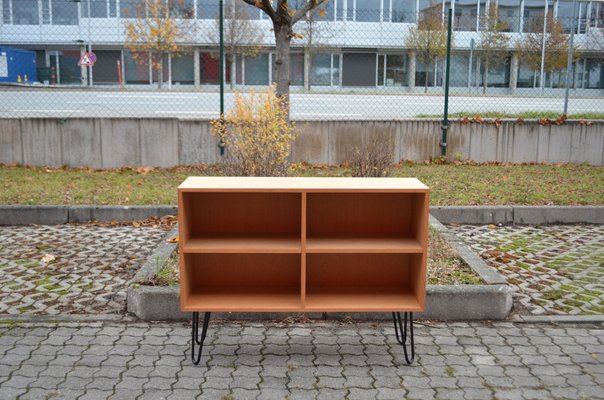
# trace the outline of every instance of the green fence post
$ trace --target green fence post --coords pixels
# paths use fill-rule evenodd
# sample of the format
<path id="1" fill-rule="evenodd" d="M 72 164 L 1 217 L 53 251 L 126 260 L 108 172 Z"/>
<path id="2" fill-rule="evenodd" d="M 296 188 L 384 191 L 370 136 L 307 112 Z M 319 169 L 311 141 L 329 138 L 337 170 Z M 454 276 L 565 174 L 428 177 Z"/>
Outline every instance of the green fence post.
<path id="1" fill-rule="evenodd" d="M 452 10 L 450 7 L 448 10 L 447 43 L 446 54 L 445 87 L 445 91 L 444 110 L 442 132 L 442 139 L 440 144 L 441 148 L 441 155 L 446 157 L 447 151 L 447 141 L 448 119 L 448 110 L 449 88 L 450 62 L 451 39 L 452 25 L 451 21 L 452 19 Z"/>

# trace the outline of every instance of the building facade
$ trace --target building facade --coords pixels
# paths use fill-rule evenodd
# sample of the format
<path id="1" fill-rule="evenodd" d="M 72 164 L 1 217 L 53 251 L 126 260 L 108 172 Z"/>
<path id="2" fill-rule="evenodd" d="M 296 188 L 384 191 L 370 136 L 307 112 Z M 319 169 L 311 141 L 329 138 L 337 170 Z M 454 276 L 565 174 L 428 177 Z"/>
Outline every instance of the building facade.
<path id="1" fill-rule="evenodd" d="M 350 90 L 402 92 L 442 91 L 444 64 L 441 58 L 423 64 L 415 50 L 407 46 L 406 37 L 428 11 L 437 8 L 444 22 L 449 8 L 453 10 L 454 47 L 451 55 L 451 87 L 471 91 L 487 86 L 490 91 L 513 94 L 546 89 L 565 88 L 566 68 L 533 68 L 520 58 L 517 43 L 535 31 L 549 14 L 562 25 L 564 36 L 574 32 L 574 42 L 577 49 L 570 81 L 573 89 L 601 95 L 604 88 L 604 1 L 578 1 L 573 22 L 572 0 L 329 0 L 324 6 L 295 27 L 303 36 L 292 41 L 291 80 L 293 90 Z M 173 16 L 196 29 L 181 47 L 186 50 L 177 56 L 165 56 L 163 76 L 149 63 L 142 62 L 125 48 L 125 27 L 140 11 L 140 0 L 1 0 L 2 22 L 0 29 L 0 46 L 36 50 L 40 83 L 67 85 L 117 85 L 121 76 L 126 86 L 156 85 L 159 79 L 171 86 L 211 87 L 218 84 L 217 35 L 218 0 L 168 0 Z M 242 50 L 229 55 L 225 76 L 228 84 L 234 86 L 262 86 L 271 82 L 274 45 L 270 22 L 263 12 L 238 0 L 225 0 L 225 16 L 238 15 L 250 29 L 265 31 L 261 51 L 251 55 Z M 510 40 L 504 54 L 486 70 L 480 48 L 485 17 L 492 6 L 497 10 L 498 19 L 505 23 L 504 34 Z M 78 60 L 88 48 L 95 52 L 98 60 L 93 68 L 78 67 Z M 236 7 L 241 7 L 244 14 L 233 14 Z"/>

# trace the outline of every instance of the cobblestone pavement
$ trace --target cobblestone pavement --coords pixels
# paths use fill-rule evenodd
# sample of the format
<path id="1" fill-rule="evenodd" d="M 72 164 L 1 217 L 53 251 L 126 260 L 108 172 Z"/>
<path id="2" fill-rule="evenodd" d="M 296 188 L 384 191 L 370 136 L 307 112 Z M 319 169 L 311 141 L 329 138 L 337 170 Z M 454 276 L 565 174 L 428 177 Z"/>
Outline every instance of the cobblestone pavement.
<path id="1" fill-rule="evenodd" d="M 201 366 L 193 366 L 189 358 L 190 326 L 183 324 L 119 324 L 35 324 L 5 325 L 0 328 L 0 398 L 5 399 L 217 399 L 221 400 L 262 399 L 428 399 L 604 399 L 604 326 L 532 325 L 505 323 L 441 323 L 430 326 L 415 325 L 417 360 L 410 367 L 404 363 L 402 348 L 396 343 L 392 324 L 342 324 L 322 322 L 290 325 L 251 323 L 244 324 L 211 322 Z"/>
<path id="2" fill-rule="evenodd" d="M 119 313 L 125 311 L 126 287 L 144 256 L 156 246 L 166 232 L 159 229 L 126 227 L 113 227 L 109 228 L 81 225 L 61 225 L 57 226 L 24 226 L 0 227 L 0 314 L 10 314 L 109 313 Z"/>
<path id="3" fill-rule="evenodd" d="M 604 226 L 567 226 L 549 226 L 545 227 L 517 226 L 497 227 L 496 226 L 449 226 L 491 265 L 504 275 L 514 291 L 517 309 L 533 314 L 604 314 Z"/>

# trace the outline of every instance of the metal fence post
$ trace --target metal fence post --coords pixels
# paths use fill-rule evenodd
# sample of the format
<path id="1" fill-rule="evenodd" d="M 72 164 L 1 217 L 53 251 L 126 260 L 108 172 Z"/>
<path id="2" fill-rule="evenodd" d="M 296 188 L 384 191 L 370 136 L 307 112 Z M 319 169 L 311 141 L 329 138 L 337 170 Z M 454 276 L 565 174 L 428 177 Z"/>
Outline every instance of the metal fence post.
<path id="1" fill-rule="evenodd" d="M 446 157 L 447 149 L 447 141 L 448 119 L 448 109 L 449 87 L 450 63 L 451 40 L 452 28 L 451 20 L 452 18 L 452 9 L 449 7 L 448 14 L 447 39 L 446 61 L 445 80 L 445 91 L 444 110 L 442 131 L 441 150 L 441 155 Z"/>
<path id="2" fill-rule="evenodd" d="M 573 50 L 574 37 L 577 0 L 573 0 L 573 6 L 571 25 L 571 30 L 568 51 L 567 68 L 566 75 L 565 90 L 564 105 L 563 114 L 567 115 L 568 111 L 569 89 L 570 84 L 571 80 L 570 79 L 571 69 L 574 76 L 574 69 L 572 63 L 574 48 Z"/>

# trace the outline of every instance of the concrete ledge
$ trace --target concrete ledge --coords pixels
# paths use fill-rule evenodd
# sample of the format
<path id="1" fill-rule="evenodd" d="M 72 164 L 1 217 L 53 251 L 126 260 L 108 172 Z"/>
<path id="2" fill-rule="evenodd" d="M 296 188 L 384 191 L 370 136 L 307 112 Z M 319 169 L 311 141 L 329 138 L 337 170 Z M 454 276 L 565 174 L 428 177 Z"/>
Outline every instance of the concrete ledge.
<path id="1" fill-rule="evenodd" d="M 472 224 L 530 224 L 537 225 L 558 223 L 563 224 L 583 223 L 592 224 L 604 224 L 604 206 L 432 206 L 430 210 L 431 215 L 443 223 Z M 72 206 L 54 205 L 42 206 L 0 205 L 0 225 L 18 225 L 41 224 L 48 225 L 70 223 L 85 223 L 93 220 L 100 221 L 125 221 L 145 219 L 152 216 L 177 215 L 177 207 L 168 205 L 148 206 L 118 206 L 76 205 Z"/>
<path id="2" fill-rule="evenodd" d="M 506 285 L 453 285 L 449 286 L 433 285 L 428 285 L 426 296 L 426 311 L 422 313 L 415 313 L 416 319 L 433 320 L 498 320 L 506 318 L 512 307 L 512 300 L 511 289 Z M 141 286 L 128 289 L 128 311 L 143 320 L 183 320 L 190 319 L 190 313 L 184 313 L 180 311 L 179 287 L 167 287 Z M 302 316 L 311 319 L 340 319 L 351 318 L 355 320 L 390 320 L 391 313 L 278 313 L 212 313 L 214 319 L 241 320 L 280 320 L 288 317 L 295 318 Z"/>
<path id="3" fill-rule="evenodd" d="M 507 283 L 504 277 L 494 269 L 488 266 L 480 256 L 479 256 L 456 235 L 431 215 L 430 218 L 430 225 L 436 229 L 454 249 L 466 264 L 484 280 L 487 285 L 506 285 Z"/>
<path id="4" fill-rule="evenodd" d="M 430 207 L 430 213 L 437 219 L 444 224 L 453 223 L 476 224 L 506 224 L 513 221 L 513 208 L 510 206 L 437 206 L 435 207 Z"/>
<path id="5" fill-rule="evenodd" d="M 575 223 L 598 224 L 604 224 L 604 207 L 600 206 L 549 206 L 545 207 L 539 206 L 513 206 L 513 224 L 539 225 L 544 224 L 568 224 Z"/>
<path id="6" fill-rule="evenodd" d="M 574 224 L 578 223 L 593 224 L 604 224 L 604 206 L 528 206 L 514 205 L 512 206 L 434 206 L 430 208 L 430 214 L 443 223 L 472 224 L 519 224 L 534 225 L 557 224 Z"/>
<path id="7" fill-rule="evenodd" d="M 135 282 L 147 282 L 157 273 L 159 268 L 165 265 L 168 259 L 176 249 L 178 245 L 177 243 L 168 243 L 168 239 L 173 238 L 178 235 L 178 227 L 176 226 L 166 234 L 158 246 L 147 258 L 132 280 Z"/>
<path id="8" fill-rule="evenodd" d="M 177 207 L 173 206 L 69 206 L 69 223 L 85 223 L 91 221 L 121 221 L 142 220 L 154 216 L 159 217 L 167 215 L 177 215 Z"/>
<path id="9" fill-rule="evenodd" d="M 9 205 L 0 207 L 0 225 L 29 225 L 33 224 L 42 225 L 51 225 L 64 224 L 68 222 L 68 206 L 31 206 Z"/>

